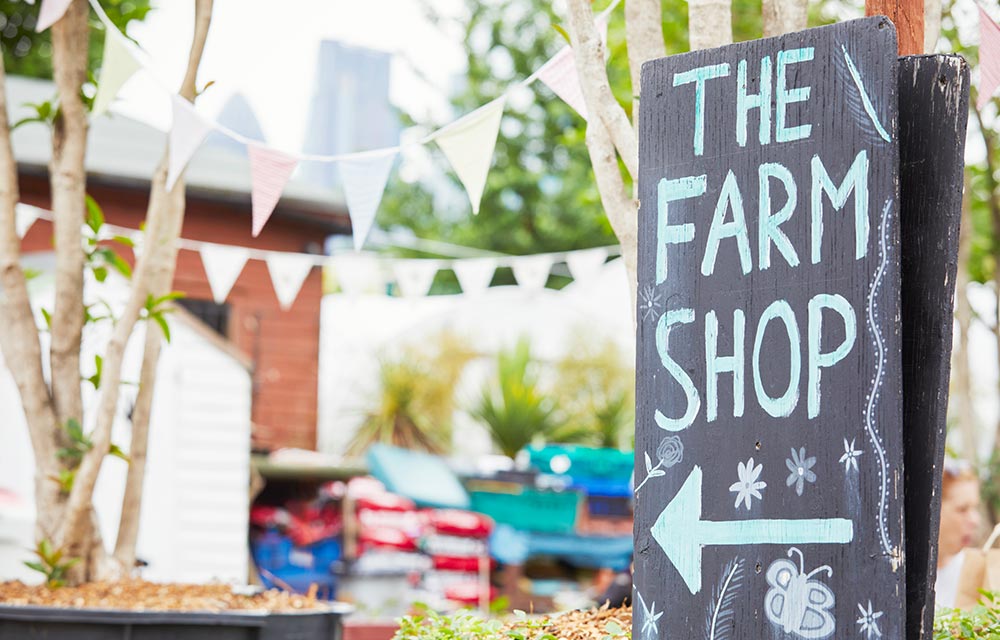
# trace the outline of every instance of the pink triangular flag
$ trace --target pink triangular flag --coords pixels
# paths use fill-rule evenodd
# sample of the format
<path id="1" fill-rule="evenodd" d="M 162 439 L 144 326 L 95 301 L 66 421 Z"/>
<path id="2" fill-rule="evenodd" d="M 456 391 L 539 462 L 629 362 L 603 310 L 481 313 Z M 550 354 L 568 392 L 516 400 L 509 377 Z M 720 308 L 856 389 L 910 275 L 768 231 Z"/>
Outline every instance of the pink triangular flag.
<path id="1" fill-rule="evenodd" d="M 46 30 L 62 18 L 72 1 L 73 0 L 42 0 L 36 25 L 36 32 L 40 33 Z"/>
<path id="2" fill-rule="evenodd" d="M 573 52 L 570 46 L 565 46 L 538 70 L 538 77 L 560 98 L 587 120 L 587 109 L 578 76 Z"/>
<path id="3" fill-rule="evenodd" d="M 185 99 L 177 95 L 172 95 L 173 124 L 170 131 L 168 172 L 166 186 L 171 191 L 191 158 L 200 146 L 211 129 L 211 124 L 202 118 L 195 110 L 194 106 Z"/>
<path id="4" fill-rule="evenodd" d="M 1000 28 L 984 10 L 979 5 L 980 23 L 980 45 L 979 52 L 980 74 L 980 84 L 977 102 L 977 109 L 982 109 L 992 97 L 1000 85 Z"/>
<path id="5" fill-rule="evenodd" d="M 339 169 L 351 222 L 354 247 L 357 252 L 361 250 L 374 222 L 379 204 L 382 198 L 388 177 L 395 160 L 396 151 L 385 153 L 361 154 L 340 162 Z"/>
<path id="6" fill-rule="evenodd" d="M 267 222 L 277 204 L 282 192 L 298 162 L 296 157 L 259 144 L 251 143 L 248 147 L 251 167 L 252 181 L 252 236 L 257 237 Z"/>

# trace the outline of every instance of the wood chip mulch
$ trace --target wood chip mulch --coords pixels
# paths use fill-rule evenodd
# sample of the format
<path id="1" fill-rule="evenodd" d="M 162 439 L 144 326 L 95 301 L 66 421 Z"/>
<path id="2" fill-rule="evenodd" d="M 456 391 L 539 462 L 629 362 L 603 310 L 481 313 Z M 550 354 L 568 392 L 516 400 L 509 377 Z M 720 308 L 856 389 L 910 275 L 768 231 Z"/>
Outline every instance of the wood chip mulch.
<path id="1" fill-rule="evenodd" d="M 0 604 L 9 605 L 149 611 L 226 612 L 293 612 L 325 608 L 325 604 L 313 595 L 300 595 L 274 590 L 252 595 L 235 594 L 230 586 L 221 584 L 207 585 L 163 584 L 135 580 L 116 582 L 94 582 L 75 587 L 47 588 L 43 586 L 29 586 L 18 581 L 0 582 Z"/>
<path id="2" fill-rule="evenodd" d="M 608 623 L 614 621 L 620 629 L 630 633 L 632 622 L 632 607 L 614 608 L 603 606 L 599 608 L 566 612 L 552 617 L 544 628 L 544 632 L 552 634 L 561 640 L 602 640 L 610 636 L 607 627 Z"/>

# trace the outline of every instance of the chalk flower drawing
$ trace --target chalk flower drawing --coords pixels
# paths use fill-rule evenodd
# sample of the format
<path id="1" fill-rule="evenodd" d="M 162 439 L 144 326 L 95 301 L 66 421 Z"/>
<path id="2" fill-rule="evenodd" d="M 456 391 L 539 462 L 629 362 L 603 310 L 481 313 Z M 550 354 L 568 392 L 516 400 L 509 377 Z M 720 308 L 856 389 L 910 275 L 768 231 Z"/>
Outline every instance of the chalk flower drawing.
<path id="1" fill-rule="evenodd" d="M 658 622 L 664 611 L 656 612 L 655 600 L 648 609 L 640 593 L 637 589 L 636 595 L 640 605 L 640 625 L 640 636 L 641 640 L 655 640 L 659 639 Z"/>
<path id="2" fill-rule="evenodd" d="M 743 559 L 736 557 L 726 565 L 709 605 L 706 622 L 706 640 L 729 640 L 735 628 L 735 603 L 743 582 Z"/>
<path id="3" fill-rule="evenodd" d="M 797 452 L 793 447 L 791 450 L 792 459 L 786 459 L 786 465 L 791 472 L 786 481 L 786 486 L 791 486 L 794 484 L 797 495 L 802 496 L 805 482 L 815 483 L 817 476 L 811 469 L 816 464 L 816 457 L 806 457 L 805 447 L 801 447 Z"/>
<path id="4" fill-rule="evenodd" d="M 857 619 L 857 624 L 860 625 L 860 634 L 867 634 L 867 639 L 870 640 L 874 637 L 881 637 L 882 634 L 876 621 L 884 614 L 880 611 L 873 611 L 873 605 L 869 599 L 867 609 L 860 604 L 857 605 L 862 616 Z"/>
<path id="5" fill-rule="evenodd" d="M 659 292 L 651 285 L 646 285 L 640 293 L 639 310 L 644 320 L 656 320 L 661 310 L 661 297 Z"/>
<path id="6" fill-rule="evenodd" d="M 793 547 L 787 552 L 788 558 L 792 558 L 794 553 L 798 553 L 800 560 L 798 566 L 790 559 L 780 558 L 771 564 L 766 574 L 766 580 L 770 587 L 765 597 L 764 609 L 767 617 L 772 623 L 781 627 L 784 632 L 808 640 L 819 640 L 830 637 L 836 629 L 836 621 L 830 610 L 835 606 L 835 593 L 824 583 L 812 577 L 824 571 L 831 578 L 834 572 L 831 567 L 825 565 L 806 573 L 804 567 L 804 556 L 798 548 Z"/>
<path id="7" fill-rule="evenodd" d="M 648 452 L 644 453 L 644 458 L 647 474 L 646 478 L 635 489 L 636 492 L 651 478 L 665 475 L 665 469 L 672 467 L 682 461 L 683 457 L 683 444 L 680 438 L 674 434 L 663 438 L 658 446 L 656 451 L 657 461 L 656 466 L 652 465 L 652 462 Z"/>
<path id="8" fill-rule="evenodd" d="M 853 465 L 854 471 L 860 471 L 857 460 L 864 451 L 855 449 L 855 439 L 852 439 L 850 443 L 844 437 L 844 445 L 845 453 L 840 457 L 839 462 L 845 464 L 845 473 L 849 472 Z"/>
<path id="9" fill-rule="evenodd" d="M 758 499 L 762 499 L 762 495 L 759 490 L 767 486 L 765 482 L 758 480 L 762 472 L 763 464 L 754 465 L 754 460 L 751 456 L 745 465 L 742 461 L 738 463 L 738 473 L 739 481 L 730 485 L 729 491 L 738 493 L 734 506 L 737 510 L 742 501 L 748 511 L 751 507 L 751 499 L 754 497 Z"/>

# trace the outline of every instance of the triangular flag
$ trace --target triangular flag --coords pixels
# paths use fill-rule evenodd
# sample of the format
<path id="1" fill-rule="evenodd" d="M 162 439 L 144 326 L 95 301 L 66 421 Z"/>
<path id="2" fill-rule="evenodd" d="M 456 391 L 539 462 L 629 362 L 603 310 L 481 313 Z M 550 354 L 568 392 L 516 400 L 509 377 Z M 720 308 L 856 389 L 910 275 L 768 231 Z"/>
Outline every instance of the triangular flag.
<path id="1" fill-rule="evenodd" d="M 294 302 L 305 280 L 311 272 L 314 262 L 311 257 L 298 254 L 280 253 L 276 252 L 268 254 L 266 261 L 276 295 L 283 310 L 288 310 Z"/>
<path id="2" fill-rule="evenodd" d="M 501 96 L 442 129 L 435 135 L 435 140 L 445 154 L 468 193 L 474 214 L 478 214 L 482 195 L 491 163 L 505 103 L 505 98 Z"/>
<path id="3" fill-rule="evenodd" d="M 351 222 L 354 247 L 357 252 L 361 250 L 374 222 L 377 210 L 385 189 L 388 177 L 395 160 L 396 151 L 388 153 L 359 155 L 340 162 L 339 169 Z"/>
<path id="4" fill-rule="evenodd" d="M 452 266 L 463 292 L 470 295 L 477 295 L 483 293 L 490 285 L 497 266 L 497 260 L 493 258 L 474 258 L 455 261 Z"/>
<path id="5" fill-rule="evenodd" d="M 126 44 L 120 33 L 115 29 L 108 29 L 106 32 L 101 73 L 92 111 L 92 117 L 96 118 L 108 110 L 123 85 L 142 67 Z"/>
<path id="6" fill-rule="evenodd" d="M 39 212 L 37 208 L 28 205 L 18 204 L 15 209 L 15 227 L 18 238 L 23 238 L 33 225 L 39 218 Z"/>
<path id="7" fill-rule="evenodd" d="M 1000 85 L 1000 28 L 984 10 L 981 6 L 978 6 L 980 17 L 980 46 L 979 51 L 980 73 L 980 84 L 977 102 L 977 109 L 982 109 L 992 97 Z"/>
<path id="8" fill-rule="evenodd" d="M 72 0 L 42 0 L 38 18 L 36 25 L 36 32 L 41 33 L 50 27 L 62 18 L 69 6 Z"/>
<path id="9" fill-rule="evenodd" d="M 345 294 L 354 295 L 375 291 L 384 293 L 384 284 L 379 263 L 372 255 L 365 253 L 345 253 L 333 257 L 328 263 L 332 268 L 335 277 L 341 289 Z"/>
<path id="10" fill-rule="evenodd" d="M 199 249 L 203 265 L 215 302 L 219 304 L 223 304 L 243 269 L 249 257 L 249 250 L 243 247 L 232 246 L 228 245 L 205 244 Z"/>
<path id="11" fill-rule="evenodd" d="M 211 129 L 211 124 L 201 117 L 190 102 L 175 94 L 171 96 L 173 116 L 173 124 L 170 132 L 168 173 L 166 187 L 169 191 L 173 188 L 187 164 L 199 147 Z"/>
<path id="12" fill-rule="evenodd" d="M 511 267 L 518 285 L 530 291 L 539 291 L 545 287 L 554 258 L 549 254 L 537 254 L 535 255 L 517 257 L 511 260 Z"/>
<path id="13" fill-rule="evenodd" d="M 425 259 L 414 259 L 412 260 L 401 260 L 394 262 L 393 267 L 395 278 L 403 297 L 420 297 L 428 294 L 441 263 L 437 260 Z"/>
<path id="14" fill-rule="evenodd" d="M 573 251 L 567 254 L 566 259 L 567 265 L 571 274 L 575 281 L 583 281 L 591 279 L 600 273 L 608 255 L 608 250 L 604 247 L 597 247 L 595 248 L 577 251 Z"/>
<path id="15" fill-rule="evenodd" d="M 296 157 L 256 143 L 249 143 L 248 148 L 251 168 L 252 188 L 252 236 L 257 237 L 270 217 L 280 198 L 282 192 L 298 162 Z"/>
<path id="16" fill-rule="evenodd" d="M 581 115 L 584 120 L 588 119 L 585 101 L 579 79 L 572 49 L 568 45 L 563 48 L 542 66 L 538 71 L 538 77 L 560 98 Z"/>

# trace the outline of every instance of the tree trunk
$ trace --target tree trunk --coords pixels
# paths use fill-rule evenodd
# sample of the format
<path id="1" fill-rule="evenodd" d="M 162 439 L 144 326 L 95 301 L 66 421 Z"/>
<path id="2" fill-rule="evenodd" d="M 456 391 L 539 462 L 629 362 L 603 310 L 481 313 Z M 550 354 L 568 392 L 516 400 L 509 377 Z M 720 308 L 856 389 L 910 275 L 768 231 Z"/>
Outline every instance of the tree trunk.
<path id="1" fill-rule="evenodd" d="M 807 27 L 808 9 L 808 0 L 762 0 L 763 36 L 770 37 L 792 32 L 803 30 Z"/>
<path id="2" fill-rule="evenodd" d="M 130 461 L 114 554 L 115 561 L 126 571 L 135 565 L 151 413 L 159 357 L 164 337 L 158 323 L 147 323 L 138 395 L 132 417 L 132 437 L 129 450 Z M 178 248 L 185 213 L 184 180 L 182 175 L 170 192 L 165 189 L 168 157 L 166 152 L 153 178 L 149 212 L 146 217 L 153 217 L 153 207 L 162 208 L 165 213 L 159 242 L 155 244 L 146 242 L 145 251 L 152 252 L 150 293 L 155 299 L 170 293 L 174 277 Z M 196 95 L 197 74 L 209 29 L 213 2 L 209 0 L 196 0 L 195 29 L 186 73 L 179 94 L 192 102 Z"/>
<path id="3" fill-rule="evenodd" d="M 942 7 L 942 0 L 925 0 L 924 9 L 924 51 L 930 54 L 936 52 L 941 29 Z"/>
<path id="4" fill-rule="evenodd" d="M 691 51 L 717 47 L 732 43 L 732 23 L 731 0 L 689 0 L 689 43 Z"/>

